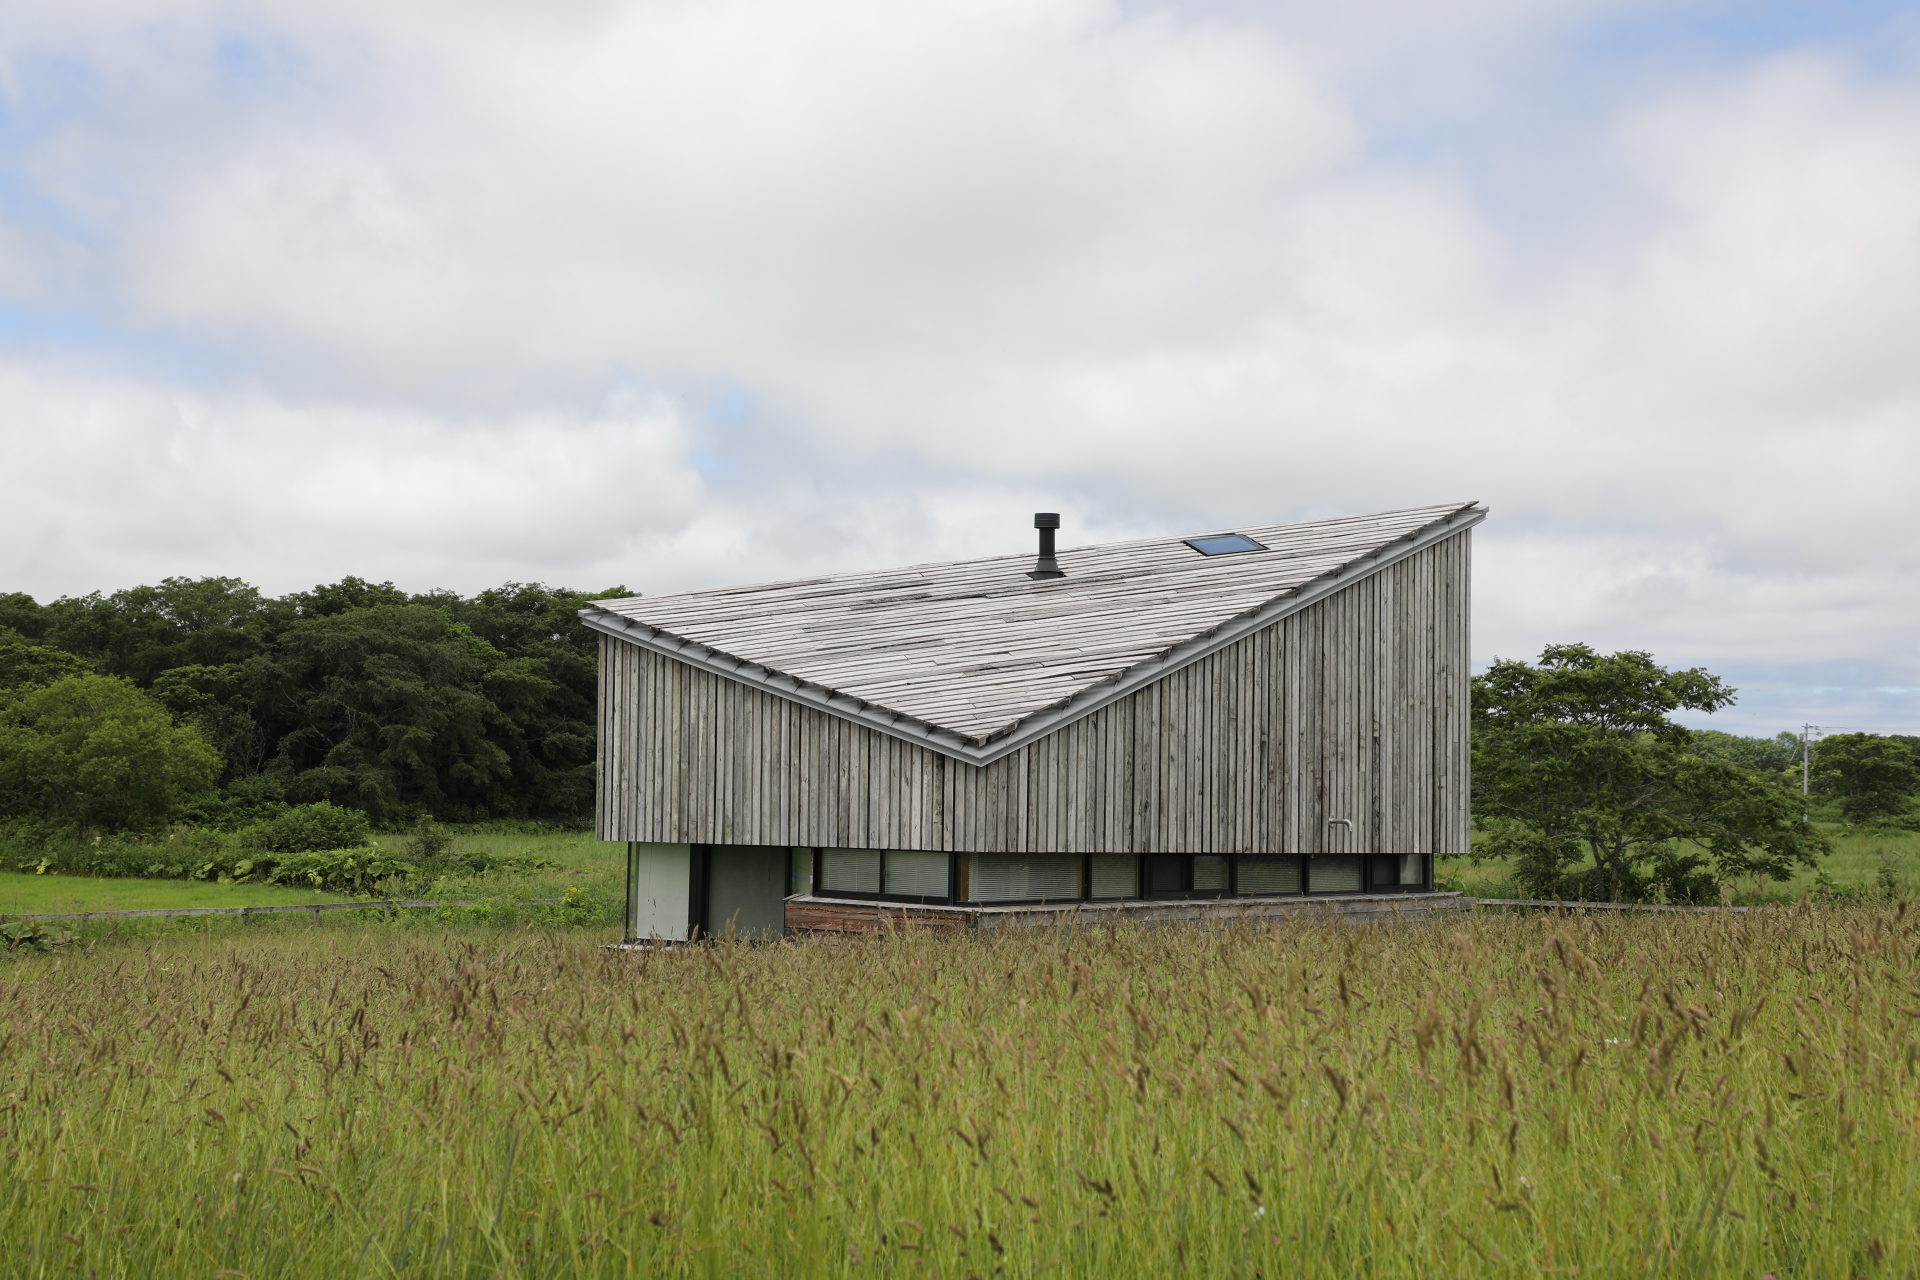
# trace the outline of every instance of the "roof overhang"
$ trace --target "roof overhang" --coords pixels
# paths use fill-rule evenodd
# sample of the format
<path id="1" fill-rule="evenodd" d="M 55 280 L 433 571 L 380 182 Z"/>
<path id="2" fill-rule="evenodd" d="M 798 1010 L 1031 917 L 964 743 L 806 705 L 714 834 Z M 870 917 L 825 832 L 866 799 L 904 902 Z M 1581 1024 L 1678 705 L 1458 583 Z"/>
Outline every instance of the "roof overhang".
<path id="1" fill-rule="evenodd" d="M 595 606 L 578 611 L 587 627 L 672 659 L 977 766 L 989 764 L 1301 610 L 1486 519 L 1485 507 L 1470 507 L 1454 513 L 1303 584 L 1052 705 L 1040 709 L 983 738 L 974 738 L 667 632 Z"/>

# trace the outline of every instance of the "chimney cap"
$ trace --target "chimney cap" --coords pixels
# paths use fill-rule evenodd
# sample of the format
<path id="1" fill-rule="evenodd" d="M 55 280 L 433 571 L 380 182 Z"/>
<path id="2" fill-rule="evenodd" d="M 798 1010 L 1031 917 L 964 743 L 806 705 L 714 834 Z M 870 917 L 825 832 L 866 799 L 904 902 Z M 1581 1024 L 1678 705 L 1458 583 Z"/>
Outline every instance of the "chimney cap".
<path id="1" fill-rule="evenodd" d="M 1058 529 L 1061 525 L 1061 519 L 1059 513 L 1035 513 L 1034 518 L 1034 528 L 1039 529 Z"/>

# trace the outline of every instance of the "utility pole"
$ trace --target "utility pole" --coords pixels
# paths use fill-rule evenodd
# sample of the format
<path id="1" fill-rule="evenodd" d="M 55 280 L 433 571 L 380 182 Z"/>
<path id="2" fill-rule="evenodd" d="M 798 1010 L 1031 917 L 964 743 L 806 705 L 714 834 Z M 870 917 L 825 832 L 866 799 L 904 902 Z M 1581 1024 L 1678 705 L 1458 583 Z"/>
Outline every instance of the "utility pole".
<path id="1" fill-rule="evenodd" d="M 1812 734 L 1819 731 L 1819 726 L 1803 723 L 1801 736 L 1802 752 L 1803 825 L 1810 824 L 1810 740 Z"/>
<path id="2" fill-rule="evenodd" d="M 1810 735 L 1817 727 L 1810 724 L 1803 723 L 1802 742 L 1803 766 L 1803 805 L 1807 803 L 1810 792 L 1810 756 L 1809 741 Z"/>

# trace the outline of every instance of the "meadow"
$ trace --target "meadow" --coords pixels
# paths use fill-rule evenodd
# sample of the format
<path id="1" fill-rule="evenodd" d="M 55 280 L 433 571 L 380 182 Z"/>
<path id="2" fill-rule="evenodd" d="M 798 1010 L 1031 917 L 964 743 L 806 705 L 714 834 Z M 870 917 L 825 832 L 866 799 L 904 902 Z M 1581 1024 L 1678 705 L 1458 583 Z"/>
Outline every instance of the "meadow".
<path id="1" fill-rule="evenodd" d="M 532 858 L 551 865 L 539 870 L 514 869 L 483 874 L 448 874 L 429 881 L 380 885 L 383 895 L 451 900 L 559 899 L 570 891 L 585 895 L 606 918 L 617 920 L 625 867 L 625 844 L 596 841 L 588 832 L 499 833 L 482 831 L 458 835 L 456 847 L 501 859 Z M 355 896 L 346 890 L 204 880 L 156 879 L 0 871 L 0 915 L 291 904 L 346 901 Z M 406 832 L 374 835 L 374 846 L 385 853 L 398 853 L 406 841 Z"/>
<path id="2" fill-rule="evenodd" d="M 341 900 L 341 894 L 276 885 L 226 884 L 193 881 L 103 878 L 10 872 L 0 872 L 0 916 L 30 913 L 63 913 L 184 908 L 280 905 Z"/>
<path id="3" fill-rule="evenodd" d="M 1729 884 L 1727 902 L 1736 905 L 1784 905 L 1809 897 L 1843 897 L 1878 891 L 1883 897 L 1890 879 L 1895 893 L 1911 893 L 1920 887 L 1920 832 L 1901 830 L 1860 831 L 1835 822 L 1819 823 L 1832 842 L 1832 851 L 1813 868 L 1800 869 L 1789 881 L 1775 882 L 1763 879 L 1738 880 Z M 1511 865 L 1490 861 L 1477 864 L 1467 857 L 1444 858 L 1440 865 L 1441 877 L 1474 897 L 1525 898 L 1533 897 L 1513 882 Z"/>
<path id="4" fill-rule="evenodd" d="M 6 1274 L 29 1276 L 1092 1276 L 1893 1276 L 1920 1267 L 1920 989 L 1915 915 L 1896 905 L 1801 906 L 1767 913 L 1611 918 L 1494 915 L 1420 926 L 1055 931 L 961 940 L 909 935 L 608 953 L 608 928 L 418 930 L 266 921 L 0 961 L 0 1123 L 7 1135 L 0 1215 Z"/>

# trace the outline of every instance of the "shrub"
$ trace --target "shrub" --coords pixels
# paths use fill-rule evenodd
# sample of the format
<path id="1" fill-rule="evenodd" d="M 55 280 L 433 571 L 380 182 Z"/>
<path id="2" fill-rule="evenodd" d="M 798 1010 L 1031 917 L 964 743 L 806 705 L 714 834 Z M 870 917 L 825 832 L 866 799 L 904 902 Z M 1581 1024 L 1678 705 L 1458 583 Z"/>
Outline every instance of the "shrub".
<path id="1" fill-rule="evenodd" d="M 289 854 L 275 861 L 266 878 L 271 882 L 304 887 L 327 888 L 356 891 L 371 891 L 379 881 L 396 876 L 405 876 L 413 870 L 411 863 L 363 846 Z"/>
<path id="2" fill-rule="evenodd" d="M 453 837 L 442 827 L 435 823 L 430 815 L 422 815 L 416 824 L 403 846 L 406 856 L 415 862 L 425 865 L 438 863 L 447 858 L 452 851 Z"/>
<path id="3" fill-rule="evenodd" d="M 249 847 L 277 853 L 299 853 L 364 847 L 370 843 L 370 830 L 366 815 L 359 810 L 336 806 L 325 800 L 310 804 L 291 807 L 276 815 L 245 829 L 241 834 L 242 843 Z"/>

